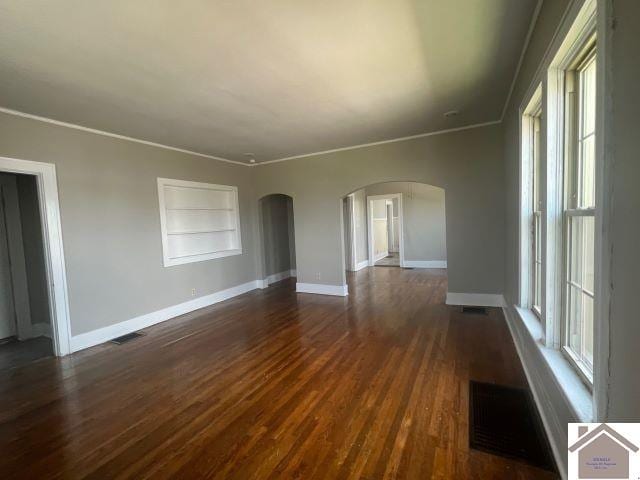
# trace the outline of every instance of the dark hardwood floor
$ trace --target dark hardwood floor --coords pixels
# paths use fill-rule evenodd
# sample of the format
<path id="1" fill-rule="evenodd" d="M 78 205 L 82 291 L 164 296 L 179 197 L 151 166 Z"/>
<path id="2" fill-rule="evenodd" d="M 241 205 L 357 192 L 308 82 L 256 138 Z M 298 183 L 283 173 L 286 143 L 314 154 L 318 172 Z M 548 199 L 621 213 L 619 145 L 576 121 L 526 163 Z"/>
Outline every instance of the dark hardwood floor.
<path id="1" fill-rule="evenodd" d="M 513 479 L 556 478 L 553 474 L 507 459 L 472 450 L 468 446 L 468 389 L 469 379 L 525 387 L 525 378 L 501 312 L 493 308 L 488 315 L 462 315 L 459 308 L 445 306 L 446 280 L 445 270 L 402 270 L 398 268 L 367 268 L 349 277 L 349 298 L 296 294 L 291 279 L 145 330 L 147 336 L 120 346 L 105 344 L 62 359 L 48 359 L 0 374 L 0 471 L 3 478 L 154 478 L 227 478 L 250 479 L 301 478 Z"/>
<path id="2" fill-rule="evenodd" d="M 15 368 L 27 365 L 37 360 L 53 356 L 54 352 L 52 342 L 49 338 L 43 337 L 37 337 L 22 341 L 15 339 L 10 339 L 0 343 L 0 370 Z"/>

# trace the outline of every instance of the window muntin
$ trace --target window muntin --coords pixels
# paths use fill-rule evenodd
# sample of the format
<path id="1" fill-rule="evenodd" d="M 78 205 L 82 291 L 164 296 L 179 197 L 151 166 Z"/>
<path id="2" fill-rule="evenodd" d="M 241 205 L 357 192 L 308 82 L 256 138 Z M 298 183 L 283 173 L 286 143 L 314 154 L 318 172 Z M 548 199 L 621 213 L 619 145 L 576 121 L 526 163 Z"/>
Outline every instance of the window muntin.
<path id="1" fill-rule="evenodd" d="M 565 266 L 564 317 L 564 350 L 586 378 L 591 382 L 593 373 L 594 291 L 594 270 L 595 258 L 594 253 L 595 225 L 595 115 L 596 59 L 595 50 L 593 49 L 579 59 L 574 69 L 568 71 L 566 77 L 566 109 L 567 139 L 565 175 Z"/>

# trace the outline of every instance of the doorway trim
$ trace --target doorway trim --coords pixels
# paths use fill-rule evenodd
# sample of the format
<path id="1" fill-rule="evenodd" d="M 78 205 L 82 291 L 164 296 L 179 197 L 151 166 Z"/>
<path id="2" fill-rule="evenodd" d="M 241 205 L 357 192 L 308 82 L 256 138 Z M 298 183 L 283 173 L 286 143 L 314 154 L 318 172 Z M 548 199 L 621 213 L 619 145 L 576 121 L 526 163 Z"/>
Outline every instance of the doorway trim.
<path id="1" fill-rule="evenodd" d="M 398 200 L 398 223 L 399 259 L 400 267 L 405 268 L 404 239 L 403 216 L 403 197 L 401 193 L 395 193 L 393 194 L 387 194 L 367 196 L 367 226 L 368 248 L 368 258 L 369 266 L 374 266 L 375 262 L 373 250 L 373 232 L 372 228 L 373 224 L 373 211 L 372 204 L 374 200 L 392 199 L 397 198 Z"/>
<path id="2" fill-rule="evenodd" d="M 54 164 L 5 157 L 0 157 L 0 172 L 34 175 L 36 179 L 43 235 L 43 240 L 47 279 L 49 303 L 54 351 L 56 356 L 63 356 L 70 353 L 70 339 L 71 335 L 68 298 L 68 293 L 64 255 L 56 174 L 56 169 Z"/>

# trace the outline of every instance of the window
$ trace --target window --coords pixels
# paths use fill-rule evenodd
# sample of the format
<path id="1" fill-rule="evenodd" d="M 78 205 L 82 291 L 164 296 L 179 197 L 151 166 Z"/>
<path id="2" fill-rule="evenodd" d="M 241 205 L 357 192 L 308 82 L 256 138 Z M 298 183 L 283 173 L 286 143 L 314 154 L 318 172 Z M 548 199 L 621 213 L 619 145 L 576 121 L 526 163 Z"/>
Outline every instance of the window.
<path id="1" fill-rule="evenodd" d="M 539 320 L 544 321 L 542 309 L 544 283 L 543 276 L 543 238 L 542 238 L 544 214 L 543 188 L 545 181 L 543 177 L 543 168 L 544 157 L 541 138 L 542 108 L 542 86 L 538 85 L 522 114 L 521 121 L 522 142 L 521 151 L 521 225 L 520 266 L 521 272 L 520 303 L 521 307 L 531 310 Z"/>
<path id="2" fill-rule="evenodd" d="M 532 259 L 531 270 L 532 275 L 531 284 L 531 308 L 539 318 L 541 314 L 542 294 L 542 230 L 541 226 L 542 218 L 541 169 L 541 148 L 540 133 L 541 107 L 538 105 L 529 122 L 530 128 L 530 138 L 532 167 L 531 176 L 532 180 L 531 231 L 531 261 Z"/>
<path id="3" fill-rule="evenodd" d="M 596 82 L 596 54 L 592 40 L 590 48 L 585 49 L 566 73 L 565 80 L 565 122 L 566 126 L 564 200 L 564 261 L 563 324 L 563 349 L 570 359 L 579 367 L 579 371 L 591 382 L 593 375 L 594 283 L 595 201 L 595 136 Z"/>
<path id="4" fill-rule="evenodd" d="M 237 187 L 158 178 L 158 186 L 164 265 L 169 266 L 242 254 L 239 217 Z"/>

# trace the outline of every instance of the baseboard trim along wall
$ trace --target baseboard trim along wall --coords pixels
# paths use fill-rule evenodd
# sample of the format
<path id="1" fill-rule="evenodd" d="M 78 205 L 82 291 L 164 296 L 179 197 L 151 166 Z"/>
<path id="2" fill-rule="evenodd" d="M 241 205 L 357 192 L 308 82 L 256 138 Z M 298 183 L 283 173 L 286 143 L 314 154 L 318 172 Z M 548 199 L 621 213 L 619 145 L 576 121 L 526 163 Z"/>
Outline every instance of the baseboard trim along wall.
<path id="1" fill-rule="evenodd" d="M 509 307 L 503 306 L 504 317 L 512 337 L 546 433 L 560 474 L 563 479 L 567 479 L 567 438 L 568 422 L 580 421 L 573 416 L 560 387 L 553 379 L 553 375 L 540 355 L 539 350 L 534 340 L 528 332 L 522 330 L 527 327 L 518 325 L 515 312 Z"/>
<path id="2" fill-rule="evenodd" d="M 274 274 L 270 275 L 262 280 L 258 280 L 258 288 L 262 289 L 266 288 L 271 284 L 278 282 L 291 277 L 296 277 L 296 270 L 288 270 L 284 271 Z"/>
<path id="3" fill-rule="evenodd" d="M 407 268 L 432 268 L 447 269 L 447 261 L 437 260 L 405 260 L 403 266 Z"/>
<path id="4" fill-rule="evenodd" d="M 323 284 L 301 283 L 299 281 L 296 285 L 296 291 L 299 293 L 307 293 L 327 295 L 338 296 L 348 296 L 348 285 L 329 285 Z"/>
<path id="5" fill-rule="evenodd" d="M 51 338 L 51 328 L 50 324 L 46 323 L 37 323 L 31 325 L 31 338 L 40 337 L 44 337 Z"/>
<path id="6" fill-rule="evenodd" d="M 446 299 L 446 304 L 449 305 L 475 306 L 498 307 L 503 307 L 505 303 L 503 295 L 499 294 L 489 294 L 467 293 L 463 293 L 447 292 Z"/>
<path id="7" fill-rule="evenodd" d="M 356 264 L 356 267 L 354 271 L 358 271 L 369 266 L 368 258 Z"/>
<path id="8" fill-rule="evenodd" d="M 249 282 L 179 304 L 146 314 L 112 325 L 88 332 L 72 336 L 71 341 L 71 351 L 75 352 L 106 342 L 112 339 L 171 319 L 234 297 L 250 291 L 259 288 L 258 281 L 254 280 Z"/>
<path id="9" fill-rule="evenodd" d="M 295 277 L 296 271 L 293 270 L 279 273 L 262 280 L 255 280 L 233 287 L 143 315 L 112 325 L 84 333 L 72 336 L 71 341 L 71 352 L 79 351 L 108 341 L 112 339 L 135 331 L 140 330 L 211 305 L 224 301 L 262 287 L 263 283 L 267 281 L 272 277 L 282 278 Z M 332 285 L 301 283 L 296 283 L 296 291 L 300 293 L 307 293 L 338 296 L 348 296 L 348 285 Z M 36 330 L 40 324 L 33 325 L 35 335 Z"/>
<path id="10" fill-rule="evenodd" d="M 383 252 L 376 255 L 374 253 L 373 260 L 370 265 L 372 265 L 376 262 L 388 256 L 390 254 L 387 252 Z"/>

